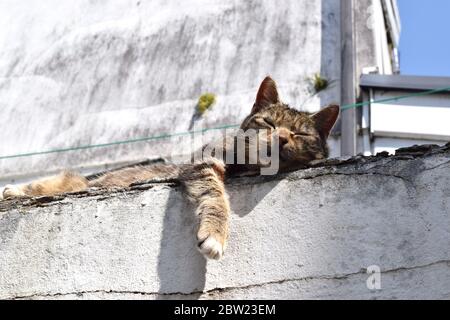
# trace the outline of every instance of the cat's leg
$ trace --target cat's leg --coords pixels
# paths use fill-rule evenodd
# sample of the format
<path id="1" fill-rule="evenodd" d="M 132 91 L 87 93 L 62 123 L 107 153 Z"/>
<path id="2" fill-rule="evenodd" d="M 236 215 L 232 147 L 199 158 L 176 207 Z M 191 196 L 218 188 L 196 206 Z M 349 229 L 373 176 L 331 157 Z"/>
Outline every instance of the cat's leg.
<path id="1" fill-rule="evenodd" d="M 76 173 L 68 171 L 62 171 L 59 175 L 35 181 L 31 183 L 22 185 L 9 185 L 4 188 L 3 193 L 3 198 L 7 199 L 23 197 L 49 196 L 64 193 L 81 191 L 87 189 L 88 185 L 86 178 Z"/>
<path id="2" fill-rule="evenodd" d="M 189 198 L 197 207 L 196 212 L 199 218 L 199 226 L 197 234 L 198 246 L 199 250 L 208 258 L 218 260 L 223 256 L 227 241 L 230 211 L 230 207 L 224 184 L 225 167 L 223 162 L 213 159 L 201 163 L 190 166 L 186 166 L 182 171 L 180 177 Z"/>

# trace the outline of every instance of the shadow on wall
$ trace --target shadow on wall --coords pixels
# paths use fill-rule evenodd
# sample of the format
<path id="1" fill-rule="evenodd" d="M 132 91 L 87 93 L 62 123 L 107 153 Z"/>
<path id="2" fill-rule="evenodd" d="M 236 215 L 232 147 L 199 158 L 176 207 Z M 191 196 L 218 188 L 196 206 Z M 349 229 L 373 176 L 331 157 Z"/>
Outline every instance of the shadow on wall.
<path id="1" fill-rule="evenodd" d="M 226 186 L 230 199 L 230 203 L 233 214 L 234 214 L 242 218 L 248 215 L 281 181 L 278 176 L 264 176 L 260 177 L 254 177 L 254 184 L 248 182 L 248 178 L 244 178 L 247 182 L 244 184 L 241 183 L 241 179 L 236 179 Z M 246 201 L 233 201 L 234 198 L 237 198 L 244 193 Z"/>
<path id="2" fill-rule="evenodd" d="M 159 300 L 170 299 L 175 295 L 189 295 L 188 299 L 198 299 L 204 290 L 206 281 L 207 261 L 196 247 L 197 220 L 194 213 L 195 209 L 184 196 L 179 186 L 170 190 L 164 217 L 157 271 L 159 280 Z M 243 185 L 239 183 L 241 179 L 236 179 L 226 186 L 229 191 L 232 213 L 242 218 L 252 211 L 278 183 L 274 183 L 275 179 L 268 179 L 268 183 L 255 185 L 251 184 Z M 238 203 L 233 200 L 233 195 L 237 196 L 244 190 L 248 196 L 247 201 Z M 253 191 L 258 185 L 258 192 Z M 255 178 L 255 182 L 262 180 Z M 234 241 L 230 237 L 229 242 Z M 226 253 L 223 259 L 226 259 Z"/>
<path id="3" fill-rule="evenodd" d="M 194 209 L 192 205 L 184 198 L 179 186 L 170 190 L 167 206 L 164 215 L 163 228 L 160 246 L 160 253 L 158 259 L 158 275 L 160 283 L 159 292 L 160 294 L 159 299 L 171 298 L 165 295 L 171 294 L 189 294 L 193 293 L 192 299 L 198 298 L 205 287 L 206 261 L 202 255 L 196 248 L 196 219 L 193 213 Z"/>

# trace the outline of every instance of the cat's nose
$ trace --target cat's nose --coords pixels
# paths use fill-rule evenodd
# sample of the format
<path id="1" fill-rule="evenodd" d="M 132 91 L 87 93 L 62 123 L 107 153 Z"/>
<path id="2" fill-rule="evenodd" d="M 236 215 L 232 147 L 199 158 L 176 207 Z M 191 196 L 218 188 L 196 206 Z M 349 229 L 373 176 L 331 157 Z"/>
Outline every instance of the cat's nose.
<path id="1" fill-rule="evenodd" d="M 289 141 L 288 137 L 284 136 L 279 135 L 281 136 L 279 136 L 279 141 L 280 147 L 281 147 L 287 144 Z"/>
<path id="2" fill-rule="evenodd" d="M 279 128 L 281 129 L 278 129 L 277 133 L 279 140 L 280 147 L 282 147 L 287 144 L 289 143 L 290 138 L 292 134 L 289 130 L 283 128 Z"/>

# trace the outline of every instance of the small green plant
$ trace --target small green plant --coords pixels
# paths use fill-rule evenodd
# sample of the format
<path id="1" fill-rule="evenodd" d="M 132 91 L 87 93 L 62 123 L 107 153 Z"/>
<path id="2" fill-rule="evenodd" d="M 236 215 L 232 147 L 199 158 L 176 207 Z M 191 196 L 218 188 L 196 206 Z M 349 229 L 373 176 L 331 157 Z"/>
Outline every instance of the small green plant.
<path id="1" fill-rule="evenodd" d="M 318 73 L 316 73 L 313 78 L 312 80 L 315 91 L 317 93 L 326 89 L 328 89 L 327 88 L 329 84 L 328 80 L 324 78 Z"/>
<path id="2" fill-rule="evenodd" d="M 198 101 L 197 108 L 198 113 L 201 115 L 203 115 L 216 101 L 216 97 L 214 94 L 210 93 L 204 93 L 206 94 L 201 95 Z"/>

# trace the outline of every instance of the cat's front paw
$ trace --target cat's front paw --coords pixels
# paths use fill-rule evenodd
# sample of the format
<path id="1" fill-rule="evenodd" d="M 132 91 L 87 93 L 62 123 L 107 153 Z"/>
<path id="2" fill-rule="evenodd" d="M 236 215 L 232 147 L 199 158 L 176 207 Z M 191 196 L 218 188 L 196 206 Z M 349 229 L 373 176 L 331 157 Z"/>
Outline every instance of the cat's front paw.
<path id="1" fill-rule="evenodd" d="M 209 259 L 220 260 L 224 253 L 226 246 L 226 238 L 219 233 L 208 232 L 204 232 L 200 231 L 198 234 L 198 249 L 205 257 Z"/>
<path id="2" fill-rule="evenodd" d="M 6 185 L 2 193 L 3 199 L 10 199 L 22 197 L 26 196 L 26 194 L 25 194 L 20 186 L 10 185 Z"/>

